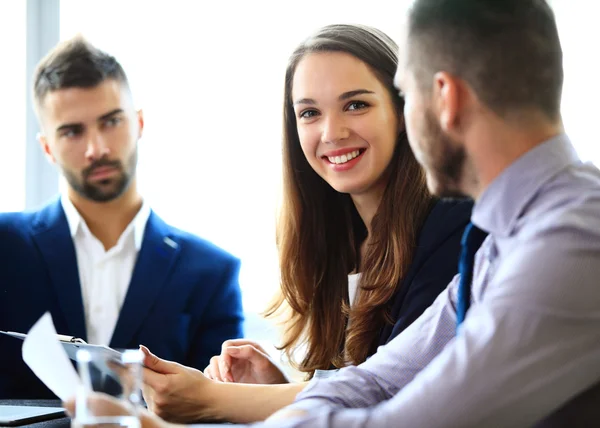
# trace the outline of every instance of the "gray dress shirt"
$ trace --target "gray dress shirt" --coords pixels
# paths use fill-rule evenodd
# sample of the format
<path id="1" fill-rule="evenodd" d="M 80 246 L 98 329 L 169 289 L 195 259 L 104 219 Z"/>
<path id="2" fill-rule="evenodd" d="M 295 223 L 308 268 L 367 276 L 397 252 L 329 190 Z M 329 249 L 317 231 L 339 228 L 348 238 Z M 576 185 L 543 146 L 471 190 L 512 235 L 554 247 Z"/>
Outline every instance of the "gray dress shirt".
<path id="1" fill-rule="evenodd" d="M 600 171 L 591 164 L 582 164 L 566 135 L 559 135 L 528 152 L 503 171 L 487 188 L 475 205 L 471 221 L 490 234 L 476 255 L 472 292 L 472 305 L 459 332 L 455 333 L 458 276 L 417 321 L 363 364 L 345 368 L 329 379 L 314 379 L 290 407 L 309 411 L 309 416 L 268 422 L 267 426 L 338 427 L 517 427 L 530 426 L 566 403 L 574 396 L 600 381 Z"/>

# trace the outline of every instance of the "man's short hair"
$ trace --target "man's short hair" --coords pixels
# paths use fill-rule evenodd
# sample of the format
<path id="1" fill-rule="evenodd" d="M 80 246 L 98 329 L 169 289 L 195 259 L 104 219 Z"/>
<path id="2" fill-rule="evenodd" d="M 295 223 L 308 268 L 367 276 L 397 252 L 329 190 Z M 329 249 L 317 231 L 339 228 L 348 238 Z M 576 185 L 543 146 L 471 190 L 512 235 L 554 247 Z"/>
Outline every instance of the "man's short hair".
<path id="1" fill-rule="evenodd" d="M 39 110 L 47 94 L 52 91 L 70 88 L 92 88 L 109 79 L 113 79 L 128 86 L 127 77 L 120 63 L 112 56 L 95 47 L 79 35 L 59 44 L 46 55 L 37 66 L 34 76 L 34 96 L 35 106 Z"/>
<path id="2" fill-rule="evenodd" d="M 415 0 L 409 14 L 408 28 L 409 66 L 414 72 L 420 86 L 424 89 L 431 88 L 434 74 L 439 71 L 446 71 L 467 82 L 484 104 L 501 116 L 516 110 L 535 109 L 554 120 L 559 118 L 563 79 L 562 51 L 554 15 L 546 0 Z"/>

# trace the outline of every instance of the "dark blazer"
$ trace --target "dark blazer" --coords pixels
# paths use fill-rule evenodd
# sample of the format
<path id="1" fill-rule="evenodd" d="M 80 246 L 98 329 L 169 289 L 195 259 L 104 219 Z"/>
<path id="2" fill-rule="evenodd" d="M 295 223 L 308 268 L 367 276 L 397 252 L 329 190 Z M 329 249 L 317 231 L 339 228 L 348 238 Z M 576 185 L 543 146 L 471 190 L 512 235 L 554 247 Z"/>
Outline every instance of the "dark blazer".
<path id="1" fill-rule="evenodd" d="M 458 263 L 463 232 L 470 220 L 473 202 L 469 200 L 454 201 L 440 200 L 435 205 L 428 216 L 419 234 L 418 244 L 410 267 L 391 302 L 391 316 L 396 322 L 392 325 L 386 325 L 381 331 L 379 345 L 384 345 L 395 337 L 416 320 L 433 302 L 437 297 L 448 285 L 452 279 L 458 272 Z"/>
<path id="2" fill-rule="evenodd" d="M 149 217 L 131 281 L 110 344 L 114 348 L 137 348 L 141 344 L 147 345 L 157 356 L 203 370 L 208 364 L 211 356 L 219 354 L 223 340 L 242 337 L 243 316 L 238 278 L 240 261 L 207 241 L 167 225 L 153 211 Z M 24 213 L 0 213 L 0 329 L 26 333 L 44 312 L 50 311 L 58 333 L 75 336 L 86 340 L 83 304 L 75 251 L 66 218 L 59 198 L 39 211 Z M 0 334 L 0 398 L 44 398 L 55 396 L 35 377 L 22 360 L 21 353 L 22 341 Z"/>

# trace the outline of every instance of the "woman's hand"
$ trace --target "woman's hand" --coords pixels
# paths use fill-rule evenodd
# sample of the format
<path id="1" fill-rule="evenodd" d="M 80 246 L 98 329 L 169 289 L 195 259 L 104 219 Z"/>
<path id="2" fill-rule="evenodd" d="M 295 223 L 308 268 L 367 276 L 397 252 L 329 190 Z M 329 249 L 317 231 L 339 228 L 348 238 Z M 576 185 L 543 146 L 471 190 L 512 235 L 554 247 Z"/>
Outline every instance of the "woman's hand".
<path id="1" fill-rule="evenodd" d="M 201 371 L 172 362 L 161 359 L 151 353 L 144 345 L 140 347 L 144 355 L 143 395 L 149 410 L 161 418 L 171 422 L 186 423 L 215 418 L 210 404 L 210 400 L 215 383 L 203 375 Z"/>
<path id="2" fill-rule="evenodd" d="M 271 359 L 266 351 L 257 343 L 253 341 L 244 339 L 238 339 L 225 341 L 222 346 L 221 354 L 211 358 L 209 366 L 204 370 L 204 374 L 211 379 L 223 382 L 228 382 L 258 384 L 277 384 L 288 383 L 289 381 L 283 373 Z"/>

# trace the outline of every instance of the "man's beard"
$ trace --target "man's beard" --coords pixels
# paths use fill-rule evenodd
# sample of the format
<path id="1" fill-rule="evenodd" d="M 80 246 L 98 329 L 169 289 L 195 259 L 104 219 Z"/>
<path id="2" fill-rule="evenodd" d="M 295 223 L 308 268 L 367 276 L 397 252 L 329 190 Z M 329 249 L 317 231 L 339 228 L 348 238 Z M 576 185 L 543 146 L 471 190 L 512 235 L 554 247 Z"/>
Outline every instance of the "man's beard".
<path id="1" fill-rule="evenodd" d="M 428 147 L 432 150 L 428 153 L 429 163 L 426 169 L 428 174 L 434 182 L 435 192 L 438 196 L 445 198 L 464 198 L 467 196 L 461 188 L 461 184 L 464 178 L 466 158 L 466 153 L 464 148 L 456 143 L 442 131 L 433 114 L 429 109 L 425 114 L 425 123 L 426 141 L 429 141 Z"/>
<path id="2" fill-rule="evenodd" d="M 109 202 L 119 197 L 128 189 L 136 170 L 137 162 L 137 148 L 127 161 L 127 168 L 124 168 L 120 161 L 113 161 L 106 159 L 99 159 L 81 172 L 81 179 L 73 172 L 63 168 L 63 173 L 68 183 L 78 194 L 87 199 L 97 202 Z M 113 177 L 95 182 L 91 182 L 87 179 L 98 167 L 111 167 L 116 169 L 118 173 Z"/>

